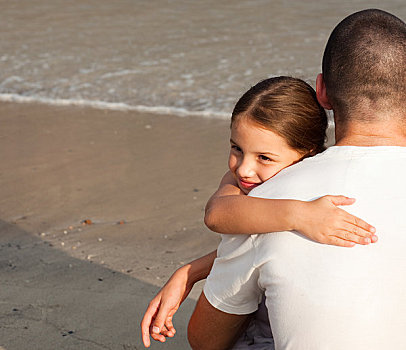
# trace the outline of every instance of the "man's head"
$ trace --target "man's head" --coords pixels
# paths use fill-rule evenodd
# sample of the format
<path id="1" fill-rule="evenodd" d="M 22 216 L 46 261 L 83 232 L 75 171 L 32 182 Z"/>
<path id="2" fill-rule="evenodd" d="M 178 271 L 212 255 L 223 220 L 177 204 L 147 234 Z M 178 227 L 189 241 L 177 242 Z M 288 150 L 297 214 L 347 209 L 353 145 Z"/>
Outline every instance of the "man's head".
<path id="1" fill-rule="evenodd" d="M 334 111 L 336 120 L 344 125 L 351 121 L 373 122 L 395 117 L 398 118 L 405 117 L 406 89 L 406 24 L 398 18 L 384 11 L 373 9 L 369 9 L 352 14 L 339 23 L 333 31 L 329 39 L 324 53 L 322 66 L 325 91 L 328 101 Z"/>

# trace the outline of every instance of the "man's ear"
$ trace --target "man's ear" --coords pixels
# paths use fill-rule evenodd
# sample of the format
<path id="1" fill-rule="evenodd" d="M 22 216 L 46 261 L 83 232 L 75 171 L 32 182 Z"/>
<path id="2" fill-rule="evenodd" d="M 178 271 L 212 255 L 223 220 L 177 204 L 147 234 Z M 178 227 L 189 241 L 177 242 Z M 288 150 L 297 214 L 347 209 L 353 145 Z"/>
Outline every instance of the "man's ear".
<path id="1" fill-rule="evenodd" d="M 317 77 L 316 82 L 316 93 L 317 99 L 322 107 L 331 111 L 332 107 L 327 96 L 326 88 L 325 83 L 323 77 L 324 76 L 320 73 Z"/>

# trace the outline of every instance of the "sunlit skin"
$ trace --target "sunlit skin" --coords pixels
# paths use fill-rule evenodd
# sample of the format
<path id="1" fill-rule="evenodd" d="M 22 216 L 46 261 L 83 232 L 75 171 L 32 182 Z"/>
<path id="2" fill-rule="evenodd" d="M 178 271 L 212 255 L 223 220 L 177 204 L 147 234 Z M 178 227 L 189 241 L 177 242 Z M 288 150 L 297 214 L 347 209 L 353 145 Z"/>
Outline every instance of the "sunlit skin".
<path id="1" fill-rule="evenodd" d="M 231 135 L 230 142 L 231 146 L 228 164 L 230 170 L 234 176 L 239 188 L 246 194 L 256 187 L 275 175 L 283 169 L 300 160 L 304 156 L 288 145 L 284 138 L 274 132 L 259 125 L 248 118 L 243 116 L 233 123 L 231 130 Z"/>

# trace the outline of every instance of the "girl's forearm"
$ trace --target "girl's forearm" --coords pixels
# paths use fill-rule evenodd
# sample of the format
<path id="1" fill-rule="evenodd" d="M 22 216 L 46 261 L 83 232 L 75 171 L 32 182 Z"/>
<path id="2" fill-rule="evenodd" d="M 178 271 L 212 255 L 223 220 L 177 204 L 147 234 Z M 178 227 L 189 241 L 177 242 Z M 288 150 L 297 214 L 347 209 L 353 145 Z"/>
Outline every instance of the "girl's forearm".
<path id="1" fill-rule="evenodd" d="M 210 205 L 206 208 L 205 221 L 206 226 L 213 231 L 228 234 L 254 234 L 292 230 L 296 230 L 295 216 L 293 213 L 297 214 L 300 209 L 301 201 L 291 200 L 280 200 L 266 199 L 237 195 L 212 198 Z"/>
<path id="2" fill-rule="evenodd" d="M 184 273 L 187 277 L 187 282 L 188 286 L 192 287 L 195 283 L 206 278 L 209 274 L 215 259 L 217 256 L 217 250 L 212 252 L 185 265 L 181 267 L 178 271 Z"/>

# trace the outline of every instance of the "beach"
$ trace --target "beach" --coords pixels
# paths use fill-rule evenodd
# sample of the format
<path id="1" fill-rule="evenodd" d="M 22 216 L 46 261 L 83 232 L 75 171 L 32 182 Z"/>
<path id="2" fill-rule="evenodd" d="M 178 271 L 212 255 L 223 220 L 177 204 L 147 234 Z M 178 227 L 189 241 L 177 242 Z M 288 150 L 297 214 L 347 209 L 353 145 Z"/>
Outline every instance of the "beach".
<path id="1" fill-rule="evenodd" d="M 128 112 L 107 111 L 90 108 L 56 107 L 39 104 L 0 103 L 1 130 L 0 135 L 2 196 L 0 202 L 2 234 L 0 238 L 1 259 L 0 272 L 2 282 L 1 295 L 0 345 L 5 349 L 141 349 L 139 323 L 149 301 L 177 267 L 216 248 L 220 238 L 205 228 L 203 222 L 204 206 L 226 169 L 228 134 L 228 121 L 200 118 L 185 118 Z M 152 349 L 188 349 L 185 332 L 188 319 L 200 290 L 196 288 L 175 319 L 178 334 L 164 345 L 154 343 Z"/>

